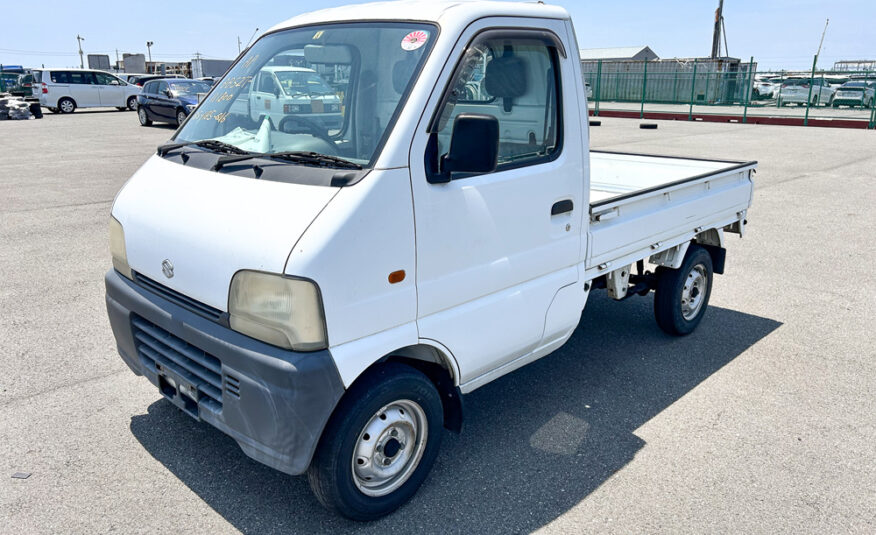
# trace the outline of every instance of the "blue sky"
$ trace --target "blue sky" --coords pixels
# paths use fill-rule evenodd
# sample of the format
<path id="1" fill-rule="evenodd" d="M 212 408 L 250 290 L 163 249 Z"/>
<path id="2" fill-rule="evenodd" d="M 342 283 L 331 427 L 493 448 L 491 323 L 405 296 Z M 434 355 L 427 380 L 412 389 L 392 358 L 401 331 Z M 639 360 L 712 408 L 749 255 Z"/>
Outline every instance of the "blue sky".
<path id="1" fill-rule="evenodd" d="M 354 0 L 285 1 L 251 0 L 211 0 L 206 2 L 153 0 L 132 4 L 83 0 L 78 2 L 43 0 L 36 11 L 32 2 L 8 2 L 3 9 L 4 28 L 0 29 L 0 63 L 32 66 L 78 66 L 76 33 L 85 37 L 84 53 L 108 53 L 114 60 L 116 52 L 146 52 L 145 41 L 153 40 L 152 59 L 175 61 L 189 60 L 195 51 L 214 58 L 234 58 L 237 54 L 237 37 L 246 42 L 258 26 L 262 31 L 289 17 L 321 7 L 358 3 Z M 827 17 L 831 19 L 818 67 L 829 67 L 838 59 L 876 59 L 876 0 L 725 0 L 725 21 L 730 55 L 747 59 L 753 55 L 761 68 L 809 69 Z M 648 45 L 661 57 L 707 56 L 710 52 L 713 15 L 718 0 L 610 1 L 555 0 L 548 2 L 564 6 L 571 13 L 581 48 Z M 148 23 L 149 14 L 154 14 L 156 23 Z"/>

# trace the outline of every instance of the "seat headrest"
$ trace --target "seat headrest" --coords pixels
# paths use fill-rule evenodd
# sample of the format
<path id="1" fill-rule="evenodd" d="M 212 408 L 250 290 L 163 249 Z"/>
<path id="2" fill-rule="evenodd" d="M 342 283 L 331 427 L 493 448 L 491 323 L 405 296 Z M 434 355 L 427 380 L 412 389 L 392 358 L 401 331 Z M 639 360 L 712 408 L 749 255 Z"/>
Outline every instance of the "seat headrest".
<path id="1" fill-rule="evenodd" d="M 516 56 L 503 56 L 492 59 L 486 66 L 484 77 L 484 87 L 490 95 L 500 98 L 516 98 L 525 94 L 527 89 L 526 78 L 526 65 L 524 59 Z"/>

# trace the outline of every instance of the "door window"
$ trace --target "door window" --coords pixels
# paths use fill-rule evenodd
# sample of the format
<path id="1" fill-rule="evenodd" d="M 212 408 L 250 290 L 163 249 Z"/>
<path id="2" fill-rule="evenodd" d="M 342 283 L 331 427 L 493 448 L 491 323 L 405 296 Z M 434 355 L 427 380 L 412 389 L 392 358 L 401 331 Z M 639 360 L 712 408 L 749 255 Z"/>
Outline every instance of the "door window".
<path id="1" fill-rule="evenodd" d="M 439 158 L 448 151 L 455 117 L 462 113 L 488 114 L 499 120 L 499 149 L 497 170 L 528 165 L 551 159 L 559 152 L 561 137 L 560 129 L 558 56 L 556 47 L 540 38 L 529 37 L 524 34 L 515 37 L 486 31 L 481 37 L 475 39 L 458 65 L 439 114 L 437 114 L 431 131 L 437 134 Z"/>
<path id="2" fill-rule="evenodd" d="M 158 83 L 157 91 L 156 92 L 161 95 L 165 95 L 168 89 L 168 85 L 166 82 L 162 81 Z"/>
<path id="3" fill-rule="evenodd" d="M 272 75 L 267 72 L 262 72 L 260 76 L 259 83 L 259 91 L 266 93 L 275 93 L 275 86 Z"/>
<path id="4" fill-rule="evenodd" d="M 120 80 L 113 76 L 106 73 L 94 73 L 96 77 L 98 85 L 120 85 Z"/>
<path id="5" fill-rule="evenodd" d="M 151 94 L 155 94 L 156 90 L 157 83 L 155 82 L 149 82 L 144 85 L 142 92 L 144 93 Z"/>

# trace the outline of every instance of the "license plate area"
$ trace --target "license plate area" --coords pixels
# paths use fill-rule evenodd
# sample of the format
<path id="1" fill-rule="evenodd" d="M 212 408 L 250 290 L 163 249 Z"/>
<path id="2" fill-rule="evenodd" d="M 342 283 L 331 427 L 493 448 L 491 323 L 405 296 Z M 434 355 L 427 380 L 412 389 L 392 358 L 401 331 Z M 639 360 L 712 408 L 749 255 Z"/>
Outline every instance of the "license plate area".
<path id="1" fill-rule="evenodd" d="M 156 362 L 158 374 L 159 391 L 166 398 L 183 411 L 200 422 L 198 404 L 200 393 L 198 389 L 198 385 L 176 373 L 171 369 Z"/>

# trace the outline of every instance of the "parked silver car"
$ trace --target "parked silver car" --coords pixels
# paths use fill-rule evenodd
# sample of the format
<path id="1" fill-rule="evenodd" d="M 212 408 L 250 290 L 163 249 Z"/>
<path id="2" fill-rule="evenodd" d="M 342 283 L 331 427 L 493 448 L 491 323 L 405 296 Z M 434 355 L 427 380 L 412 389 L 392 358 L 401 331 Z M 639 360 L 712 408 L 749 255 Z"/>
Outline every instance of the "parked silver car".
<path id="1" fill-rule="evenodd" d="M 835 93 L 832 105 L 835 109 L 843 105 L 851 107 L 859 106 L 862 108 L 876 106 L 876 82 L 870 81 L 849 81 L 840 86 Z"/>

